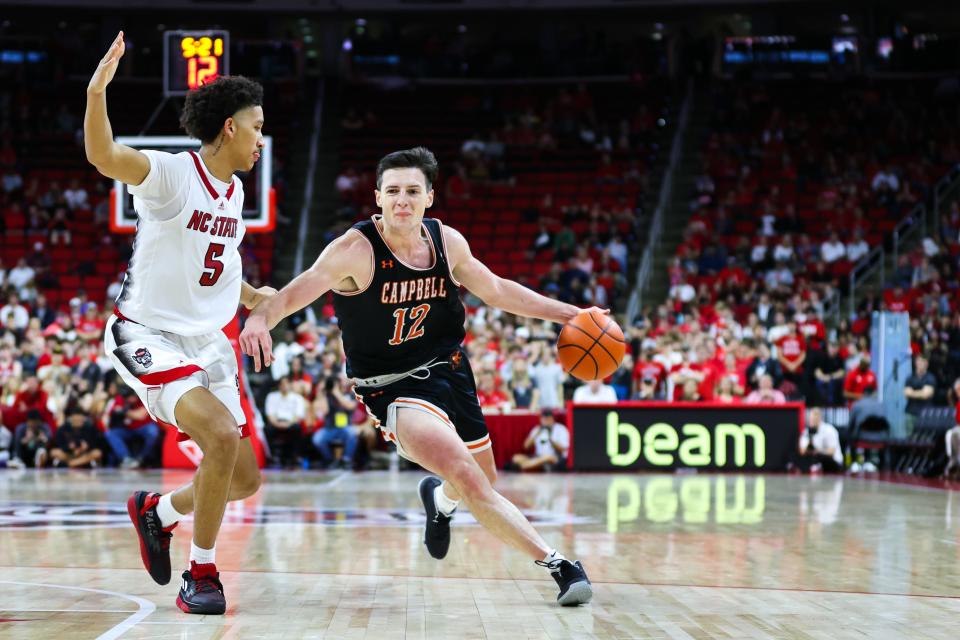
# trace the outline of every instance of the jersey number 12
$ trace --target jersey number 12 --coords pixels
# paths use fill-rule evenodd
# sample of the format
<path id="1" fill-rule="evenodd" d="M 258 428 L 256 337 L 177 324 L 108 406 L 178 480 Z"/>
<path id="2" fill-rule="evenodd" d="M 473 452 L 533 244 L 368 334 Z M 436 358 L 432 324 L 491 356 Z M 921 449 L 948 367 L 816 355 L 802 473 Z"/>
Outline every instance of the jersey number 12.
<path id="1" fill-rule="evenodd" d="M 389 345 L 396 346 L 401 344 L 406 341 L 418 338 L 424 335 L 424 330 L 421 326 L 427 315 L 430 309 L 430 304 L 424 304 L 411 308 L 398 308 L 392 313 L 396 320 L 393 337 L 388 342 Z M 405 338 L 403 335 L 408 309 L 409 311 L 409 319 L 413 322 Z"/>

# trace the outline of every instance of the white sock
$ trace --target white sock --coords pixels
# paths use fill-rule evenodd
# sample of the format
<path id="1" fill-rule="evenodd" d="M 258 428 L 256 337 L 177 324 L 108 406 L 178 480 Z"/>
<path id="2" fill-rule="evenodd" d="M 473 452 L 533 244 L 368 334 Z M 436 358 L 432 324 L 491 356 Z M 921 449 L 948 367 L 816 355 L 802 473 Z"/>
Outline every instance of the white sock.
<path id="1" fill-rule="evenodd" d="M 434 493 L 434 497 L 435 503 L 440 513 L 448 516 L 456 509 L 459 504 L 459 501 L 455 501 L 446 496 L 446 495 L 443 491 L 443 484 L 436 486 Z"/>
<path id="2" fill-rule="evenodd" d="M 204 549 L 197 546 L 195 542 L 191 542 L 190 561 L 199 564 L 215 564 L 215 547 L 210 549 Z"/>
<path id="3" fill-rule="evenodd" d="M 156 509 L 161 522 L 162 527 L 166 528 L 176 523 L 186 515 L 178 512 L 172 504 L 172 494 L 166 494 L 161 496 L 157 505 Z"/>
<path id="4" fill-rule="evenodd" d="M 543 562 L 548 564 L 555 561 L 560 560 L 565 560 L 566 558 L 560 553 L 555 549 L 554 549 L 544 557 Z"/>

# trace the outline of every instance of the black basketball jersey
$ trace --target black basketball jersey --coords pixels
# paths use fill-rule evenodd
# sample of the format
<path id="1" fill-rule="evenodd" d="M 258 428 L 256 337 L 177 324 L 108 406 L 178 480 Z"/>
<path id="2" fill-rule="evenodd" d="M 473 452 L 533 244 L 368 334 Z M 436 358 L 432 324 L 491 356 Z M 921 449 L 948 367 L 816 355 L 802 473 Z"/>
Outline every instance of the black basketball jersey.
<path id="1" fill-rule="evenodd" d="M 434 259 L 432 266 L 422 269 L 405 264 L 389 249 L 375 221 L 375 217 L 352 226 L 371 242 L 374 256 L 374 274 L 369 286 L 361 292 L 333 292 L 334 304 L 341 332 L 347 363 L 347 374 L 352 377 L 363 378 L 408 371 L 436 357 L 447 356 L 461 344 L 464 338 L 465 309 L 460 299 L 458 286 L 452 279 L 442 236 L 440 220 L 425 218 L 422 222 L 432 246 Z"/>

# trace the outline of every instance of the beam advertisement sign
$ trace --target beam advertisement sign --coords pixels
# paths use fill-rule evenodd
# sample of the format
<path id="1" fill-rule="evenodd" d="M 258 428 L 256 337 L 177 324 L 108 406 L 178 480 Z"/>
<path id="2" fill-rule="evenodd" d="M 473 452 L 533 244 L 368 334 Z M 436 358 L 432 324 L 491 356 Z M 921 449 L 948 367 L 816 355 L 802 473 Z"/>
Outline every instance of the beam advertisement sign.
<path id="1" fill-rule="evenodd" d="M 776 405 L 737 405 L 706 403 L 625 402 L 614 405 L 567 405 L 572 427 L 571 468 L 578 470 L 614 471 L 618 470 L 643 471 L 668 470 L 681 468 L 736 471 L 753 470 L 783 470 L 796 447 L 803 422 L 803 403 L 791 403 Z"/>

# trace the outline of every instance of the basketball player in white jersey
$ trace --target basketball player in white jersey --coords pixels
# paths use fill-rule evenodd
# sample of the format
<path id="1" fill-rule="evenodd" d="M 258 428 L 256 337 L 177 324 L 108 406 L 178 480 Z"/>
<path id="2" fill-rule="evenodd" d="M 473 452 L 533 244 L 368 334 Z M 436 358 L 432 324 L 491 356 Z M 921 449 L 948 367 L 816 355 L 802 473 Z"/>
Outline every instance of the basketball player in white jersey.
<path id="1" fill-rule="evenodd" d="M 133 252 L 115 310 L 106 327 L 104 345 L 119 375 L 136 392 L 154 420 L 179 428 L 181 439 L 192 438 L 205 454 L 192 483 L 166 495 L 139 491 L 128 500 L 128 511 L 138 533 L 142 560 L 156 583 L 170 582 L 169 540 L 179 519 L 194 511 L 194 530 L 190 559 L 177 600 L 178 607 L 187 613 L 224 614 L 225 600 L 215 563 L 215 544 L 227 501 L 250 497 L 260 486 L 260 474 L 240 404 L 238 371 L 235 355 L 221 328 L 233 318 L 240 302 L 250 309 L 276 291 L 268 287 L 256 289 L 242 281 L 239 245 L 244 235 L 242 182 L 232 174 L 253 169 L 263 145 L 262 86 L 243 77 L 222 77 L 188 95 L 180 122 L 188 134 L 202 141 L 201 151 L 173 154 L 157 151 L 140 151 L 114 142 L 104 96 L 125 48 L 121 31 L 89 81 L 84 125 L 86 158 L 104 175 L 128 184 L 139 219 Z"/>

